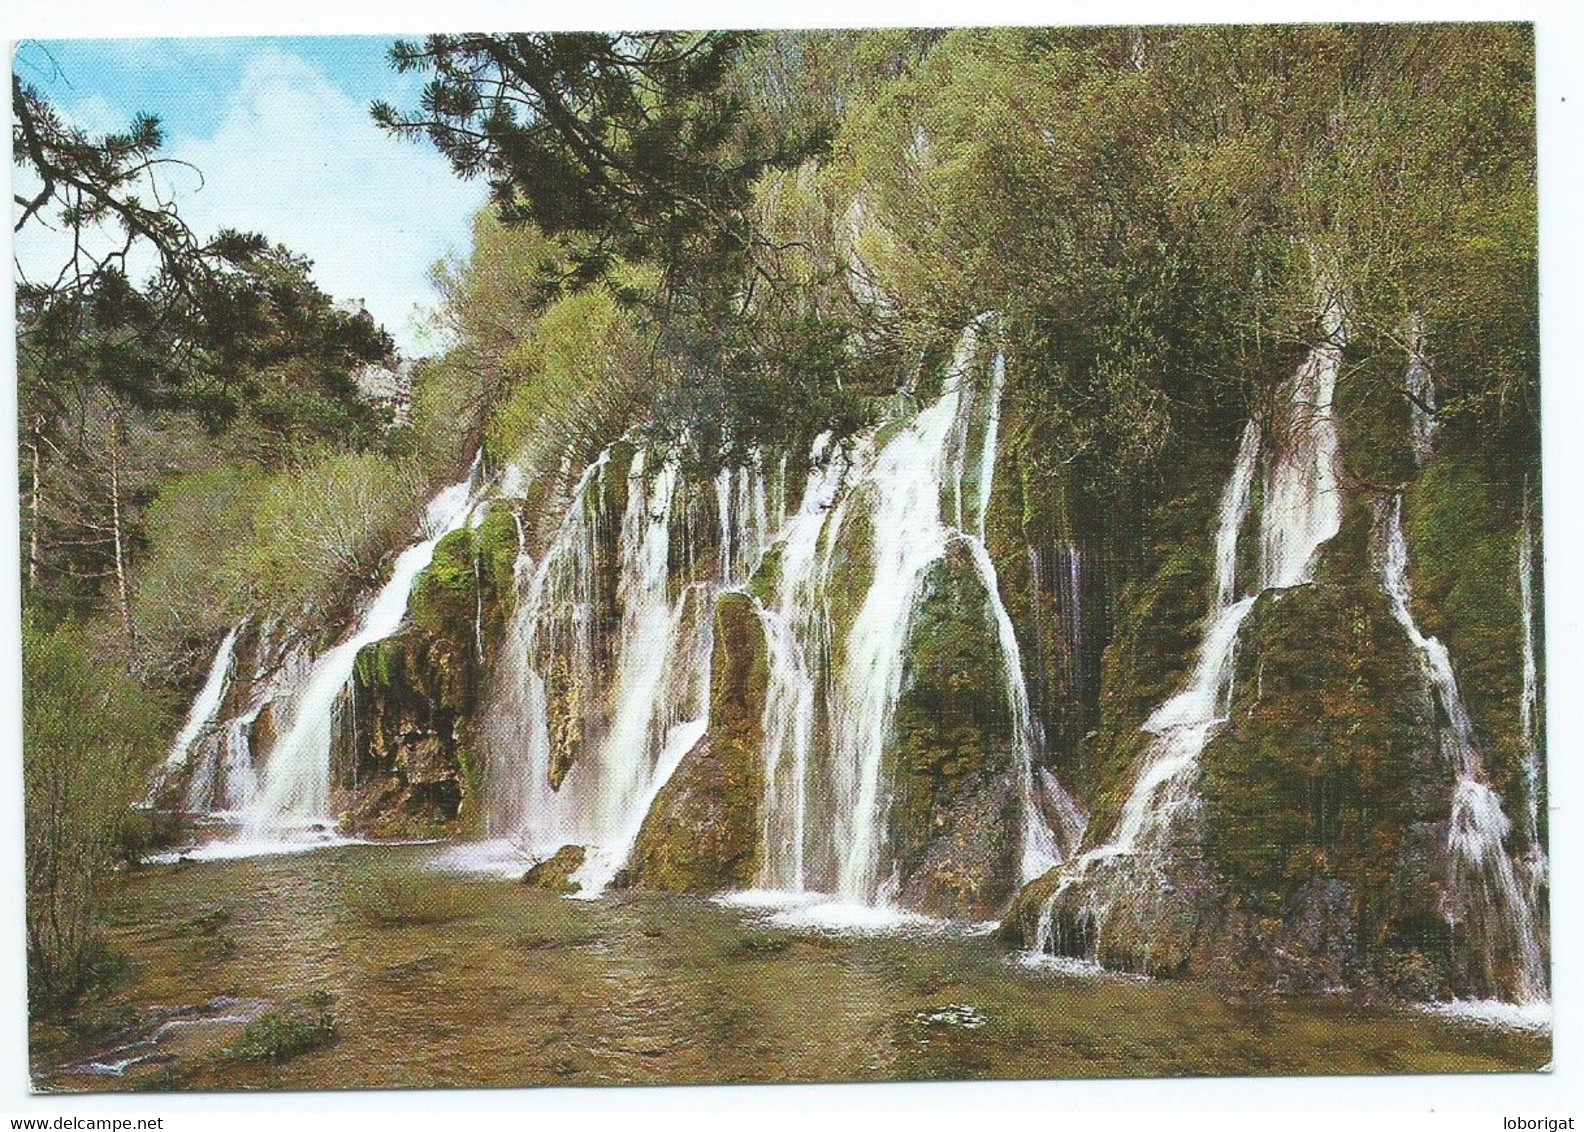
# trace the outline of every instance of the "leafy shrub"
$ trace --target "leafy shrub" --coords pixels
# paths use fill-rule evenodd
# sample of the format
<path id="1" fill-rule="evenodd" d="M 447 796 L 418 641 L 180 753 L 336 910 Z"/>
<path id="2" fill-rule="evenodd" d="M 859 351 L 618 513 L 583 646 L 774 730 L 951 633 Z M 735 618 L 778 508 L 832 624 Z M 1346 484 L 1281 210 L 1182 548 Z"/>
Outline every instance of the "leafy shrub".
<path id="1" fill-rule="evenodd" d="M 247 602 L 251 581 L 245 549 L 252 543 L 255 508 L 268 476 L 255 464 L 235 464 L 203 469 L 167 481 L 145 513 L 143 523 L 148 552 L 135 564 L 132 614 L 139 644 L 141 666 L 147 675 L 163 676 L 193 659 L 190 651 L 195 641 L 212 650 L 214 642 L 249 610 Z"/>
<path id="2" fill-rule="evenodd" d="M 330 1045 L 337 1038 L 338 1024 L 333 1009 L 333 997 L 326 991 L 316 991 L 305 998 L 291 1003 L 248 1024 L 239 1040 L 226 1052 L 237 1060 L 282 1063 L 298 1055 Z"/>
<path id="3" fill-rule="evenodd" d="M 95 654 L 87 637 L 73 626 L 44 630 L 29 621 L 23 627 L 23 672 L 27 943 L 30 997 L 36 1006 L 47 1010 L 67 1004 L 94 983 L 103 981 L 106 959 L 99 924 L 103 884 L 120 858 L 133 804 L 171 726 L 165 712 L 120 667 Z"/>
<path id="4" fill-rule="evenodd" d="M 413 533 L 422 487 L 412 467 L 376 455 L 337 453 L 280 473 L 265 486 L 256 511 L 252 571 L 264 605 L 285 618 L 301 619 L 307 610 L 326 608 L 348 587 L 358 588 L 377 582 L 381 559 Z"/>
<path id="5" fill-rule="evenodd" d="M 476 915 L 480 912 L 477 902 L 453 885 L 426 876 L 393 873 L 375 877 L 366 882 L 349 899 L 348 903 L 361 919 L 376 927 L 401 927 L 450 923 Z"/>

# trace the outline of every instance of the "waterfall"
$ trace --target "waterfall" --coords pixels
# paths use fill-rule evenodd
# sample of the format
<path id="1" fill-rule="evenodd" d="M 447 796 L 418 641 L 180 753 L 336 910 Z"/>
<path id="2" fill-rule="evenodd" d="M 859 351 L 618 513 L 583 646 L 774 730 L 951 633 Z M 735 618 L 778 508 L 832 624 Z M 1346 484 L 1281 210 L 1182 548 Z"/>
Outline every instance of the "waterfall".
<path id="1" fill-rule="evenodd" d="M 259 840 L 278 833 L 324 832 L 334 824 L 331 812 L 331 751 L 337 708 L 351 680 L 358 653 L 367 646 L 391 636 L 402 626 L 413 584 L 430 563 L 436 546 L 443 537 L 460 527 L 468 513 L 480 463 L 477 457 L 467 479 L 442 490 L 427 506 L 422 539 L 403 551 L 395 561 L 390 579 L 379 590 L 348 637 L 318 658 L 304 686 L 293 696 L 290 706 L 290 724 L 272 748 L 258 792 L 242 817 L 244 839 Z"/>
<path id="2" fill-rule="evenodd" d="M 608 451 L 584 472 L 549 548 L 536 568 L 520 562 L 517 612 L 497 667 L 496 686 L 487 709 L 485 735 L 490 794 L 488 833 L 507 844 L 467 850 L 461 860 L 513 864 L 544 859 L 566 845 L 582 846 L 585 860 L 573 877 L 583 896 L 599 895 L 624 866 L 651 804 L 707 728 L 714 599 L 722 588 L 741 583 L 758 563 L 772 508 L 760 458 L 715 477 L 717 575 L 677 587 L 672 535 L 683 534 L 681 553 L 690 558 L 689 489 L 674 455 L 663 455 L 651 470 L 649 452 L 639 448 L 625 472 L 625 500 L 612 561 L 603 506 L 610 459 Z M 601 579 L 614 575 L 614 596 L 603 593 Z M 613 640 L 603 627 L 619 613 Z"/>
<path id="3" fill-rule="evenodd" d="M 975 402 L 967 371 L 978 347 L 979 321 L 963 333 L 939 397 L 911 418 L 864 436 L 845 451 L 830 453 L 828 436 L 815 441 L 803 504 L 778 534 L 780 575 L 776 594 L 759 609 L 769 648 L 769 680 L 763 723 L 766 738 L 765 855 L 757 884 L 763 889 L 799 893 L 824 885 L 842 902 L 885 905 L 893 901 L 896 883 L 886 829 L 889 794 L 882 767 L 904 681 L 911 625 L 927 593 L 926 578 L 954 542 L 964 544 L 990 604 L 1013 727 L 1021 817 L 1020 875 L 1026 880 L 1058 863 L 1065 849 L 1046 821 L 1041 797 L 1058 797 L 1079 813 L 1063 790 L 1042 788 L 1035 776 L 1037 743 L 1018 644 L 983 537 L 996 453 L 1004 360 L 997 356 L 983 409 L 977 462 L 970 461 Z M 861 522 L 869 539 L 868 583 L 844 638 L 833 642 L 830 603 L 839 540 Z"/>
<path id="4" fill-rule="evenodd" d="M 780 574 L 772 605 L 757 604 L 770 655 L 763 726 L 766 748 L 766 792 L 762 808 L 764 854 L 758 884 L 765 890 L 801 893 L 809 886 L 808 844 L 810 839 L 810 760 L 815 728 L 817 686 L 828 669 L 828 613 L 823 584 L 829 572 L 832 539 L 822 540 L 828 519 L 853 465 L 866 463 L 870 451 L 867 437 L 849 451 L 831 451 L 829 432 L 817 437 L 810 452 L 810 471 L 800 507 L 778 534 Z"/>
<path id="5" fill-rule="evenodd" d="M 759 564 L 759 555 L 771 530 L 767 485 L 763 474 L 762 455 L 756 451 L 751 454 L 750 463 L 723 469 L 717 474 L 714 485 L 717 505 L 720 572 L 722 580 L 729 585 L 739 585 L 750 577 Z"/>
<path id="6" fill-rule="evenodd" d="M 1087 821 L 1059 783 L 1045 788 L 1045 794 L 1055 796 L 1069 844 L 1063 845 L 1044 816 L 1045 810 L 1039 803 L 1039 787 L 1036 781 L 1034 727 L 1019 647 L 1011 619 L 1000 596 L 998 578 L 988 551 L 980 539 L 973 537 L 964 539 L 989 599 L 996 626 L 1014 733 L 1014 750 L 1017 759 L 1021 805 L 1021 845 L 1019 878 L 1025 882 L 1042 875 L 1061 863 L 1082 838 Z M 1055 778 L 1046 768 L 1039 768 L 1043 777 L 1054 784 Z"/>
<path id="7" fill-rule="evenodd" d="M 1041 911 L 1034 950 L 1053 950 L 1055 907 L 1065 892 L 1081 883 L 1094 937 L 1085 945 L 1096 951 L 1107 920 L 1122 910 L 1132 913 L 1146 931 L 1161 920 L 1160 904 L 1176 889 L 1167 874 L 1179 833 L 1197 817 L 1199 762 L 1205 746 L 1224 723 L 1231 698 L 1236 648 L 1240 631 L 1260 592 L 1291 587 L 1309 581 L 1319 548 L 1341 529 L 1341 500 L 1338 481 L 1339 438 L 1332 408 L 1344 333 L 1338 310 L 1327 311 L 1326 336 L 1284 386 L 1267 445 L 1255 420 L 1245 427 L 1234 466 L 1220 497 L 1213 540 L 1211 600 L 1194 664 L 1182 686 L 1147 718 L 1142 729 L 1150 735 L 1137 775 L 1110 837 L 1072 862 Z M 1237 572 L 1241 534 L 1254 506 L 1254 485 L 1267 449 L 1258 520 L 1258 570 L 1252 586 L 1241 585 Z"/>
<path id="8" fill-rule="evenodd" d="M 1053 630 L 1065 648 L 1060 660 L 1074 708 L 1086 727 L 1091 726 L 1098 711 L 1101 663 L 1106 634 L 1104 602 L 1089 596 L 1097 584 L 1104 587 L 1094 551 L 1079 540 L 1070 540 L 1052 547 L 1031 546 L 1028 552 L 1031 576 L 1036 592 L 1054 607 L 1055 625 L 1048 625 L 1044 600 L 1034 603 L 1042 635 Z"/>
<path id="9" fill-rule="evenodd" d="M 262 706 L 226 723 L 223 733 L 224 757 L 221 766 L 221 780 L 210 804 L 223 814 L 238 814 L 246 812 L 256 799 L 258 784 L 251 743 L 252 728 L 262 707 Z"/>
<path id="10" fill-rule="evenodd" d="M 1512 829 L 1498 794 L 1487 781 L 1471 720 L 1459 691 L 1448 651 L 1436 637 L 1424 637 L 1413 618 L 1408 574 L 1409 554 L 1402 521 L 1402 496 L 1398 494 L 1377 505 L 1376 552 L 1382 583 L 1395 617 L 1420 656 L 1424 676 L 1434 692 L 1438 708 L 1439 751 L 1455 776 L 1447 841 L 1450 885 L 1442 900 L 1442 912 L 1454 933 L 1454 941 L 1478 964 L 1483 991 L 1524 1004 L 1543 1002 L 1547 996 L 1547 972 L 1536 910 L 1520 880 L 1519 869 L 1503 843 Z"/>
<path id="11" fill-rule="evenodd" d="M 1111 839 L 1098 853 L 1132 853 L 1141 848 L 1165 850 L 1179 814 L 1197 806 L 1198 757 L 1222 720 L 1230 697 L 1238 633 L 1256 598 L 1237 596 L 1236 568 L 1239 534 L 1250 509 L 1251 490 L 1260 450 L 1260 430 L 1252 422 L 1245 428 L 1233 474 L 1222 494 L 1216 531 L 1212 603 L 1194 666 L 1184 686 L 1151 714 L 1142 727 L 1154 736 L 1144 762 Z"/>
<path id="12" fill-rule="evenodd" d="M 1415 314 L 1409 321 L 1407 335 L 1409 343 L 1409 362 L 1404 383 L 1410 404 L 1410 438 L 1416 464 L 1422 466 L 1432 453 L 1436 429 L 1436 393 L 1433 375 L 1424 352 L 1424 338 L 1421 317 Z"/>
<path id="13" fill-rule="evenodd" d="M 1529 871 L 1532 884 L 1537 885 L 1545 879 L 1548 867 L 1540 836 L 1539 809 L 1543 771 L 1541 741 L 1537 720 L 1539 697 L 1537 651 L 1535 630 L 1533 536 L 1527 486 L 1518 549 L 1518 569 L 1521 609 L 1522 665 L 1521 673 L 1520 730 L 1523 746 L 1523 771 L 1525 791 L 1526 836 L 1530 853 Z"/>
<path id="14" fill-rule="evenodd" d="M 675 462 L 666 461 L 650 482 L 645 479 L 645 451 L 638 450 L 628 477 L 628 500 L 620 538 L 619 597 L 623 610 L 614 690 L 614 718 L 597 766 L 600 782 L 593 799 L 593 846 L 579 878 L 586 888 L 601 889 L 624 862 L 631 843 L 623 831 L 630 825 L 635 837 L 644 812 L 637 804 L 665 781 L 655 772 L 681 740 L 670 735 L 674 705 L 670 701 L 673 688 L 666 678 L 678 641 L 685 602 L 670 600 L 669 558 L 672 499 L 679 473 Z M 695 741 L 703 727 L 689 727 Z M 697 714 L 701 705 L 690 705 Z"/>
<path id="15" fill-rule="evenodd" d="M 1005 383 L 1005 356 L 999 352 L 994 357 L 991 369 L 991 383 L 986 403 L 984 433 L 980 447 L 980 460 L 977 475 L 978 492 L 975 535 L 981 544 L 986 539 L 986 524 L 991 501 L 995 463 L 999 455 L 999 433 L 1001 401 Z"/>
<path id="16" fill-rule="evenodd" d="M 572 670 L 587 673 L 593 666 L 598 550 L 602 522 L 599 487 L 610 457 L 608 449 L 586 468 L 573 489 L 569 505 L 545 553 L 535 567 L 525 548 L 520 552 L 516 570 L 518 593 L 514 617 L 500 657 L 496 681 L 486 708 L 484 732 L 489 805 L 485 815 L 487 833 L 496 836 L 518 835 L 532 824 L 537 837 L 569 843 L 577 831 L 553 827 L 552 820 L 561 816 L 553 807 L 552 751 L 546 682 L 540 670 L 539 653 L 551 637 Z"/>
<path id="17" fill-rule="evenodd" d="M 219 725 L 215 738 L 221 748 L 216 754 L 218 773 L 209 792 L 200 799 L 189 792 L 189 810 L 219 821 L 234 822 L 252 806 L 257 797 L 258 779 L 252 740 L 255 727 L 264 710 L 274 702 L 288 698 L 301 683 L 311 668 L 311 658 L 302 648 L 287 648 L 276 666 L 272 666 L 276 623 L 266 622 L 261 626 L 255 650 L 256 658 L 245 711 Z"/>
<path id="18" fill-rule="evenodd" d="M 238 623 L 229 630 L 216 650 L 203 685 L 193 702 L 165 760 L 156 773 L 143 802 L 143 806 L 150 806 L 171 777 L 185 771 L 190 763 L 195 743 L 214 723 L 231 683 L 235 666 L 235 646 L 244 623 Z M 205 759 L 204 764 L 195 770 L 187 792 L 190 799 L 194 793 L 194 788 L 206 780 L 212 784 L 216 769 L 212 759 Z"/>
<path id="19" fill-rule="evenodd" d="M 927 571 L 946 552 L 949 530 L 939 518 L 944 489 L 954 488 L 955 510 L 960 516 L 960 479 L 948 484 L 946 477 L 953 467 L 949 441 L 957 432 L 962 378 L 976 336 L 965 333 L 943 394 L 881 448 L 836 518 L 842 520 L 860 489 L 866 495 L 872 540 L 873 579 L 846 638 L 831 714 L 832 759 L 836 775 L 837 894 L 847 900 L 870 903 L 882 897 L 885 806 L 881 767 L 896 704 L 902 690 L 907 632 Z"/>

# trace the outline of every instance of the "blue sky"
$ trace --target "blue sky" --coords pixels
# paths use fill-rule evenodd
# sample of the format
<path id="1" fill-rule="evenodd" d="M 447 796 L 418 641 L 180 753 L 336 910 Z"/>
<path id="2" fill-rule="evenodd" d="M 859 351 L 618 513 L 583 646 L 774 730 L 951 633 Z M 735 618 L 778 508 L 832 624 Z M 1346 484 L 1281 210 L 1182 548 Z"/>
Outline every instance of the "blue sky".
<path id="1" fill-rule="evenodd" d="M 432 148 L 383 134 L 368 117 L 368 104 L 377 99 L 415 106 L 423 78 L 397 74 L 385 60 L 393 36 L 354 37 L 25 41 L 17 50 L 14 67 L 72 119 L 94 132 L 122 128 L 138 110 L 158 115 L 166 130 L 166 154 L 197 166 L 203 180 L 172 166 L 169 185 L 190 225 L 204 233 L 224 225 L 257 231 L 313 259 L 318 282 L 339 299 L 362 298 L 408 354 L 427 353 L 436 343 L 422 328 L 422 312 L 433 302 L 427 275 L 430 264 L 450 252 L 467 253 L 470 218 L 486 197 L 482 183 L 463 184 Z M 23 265 L 47 262 L 52 249 L 46 231 L 20 233 L 17 252 Z"/>

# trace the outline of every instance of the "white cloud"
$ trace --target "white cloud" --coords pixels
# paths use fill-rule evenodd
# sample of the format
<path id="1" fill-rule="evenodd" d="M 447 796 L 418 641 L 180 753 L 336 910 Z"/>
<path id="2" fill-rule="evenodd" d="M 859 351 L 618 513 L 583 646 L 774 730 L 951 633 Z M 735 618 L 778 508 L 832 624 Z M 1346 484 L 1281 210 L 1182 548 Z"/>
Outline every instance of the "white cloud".
<path id="1" fill-rule="evenodd" d="M 160 181 L 194 231 L 205 237 L 223 226 L 260 233 L 313 260 L 315 281 L 338 300 L 362 299 L 408 355 L 433 348 L 436 339 L 415 320 L 415 307 L 428 308 L 434 299 L 427 275 L 430 265 L 452 250 L 468 250 L 471 217 L 488 195 L 482 183 L 461 183 L 434 149 L 390 136 L 375 126 L 365 105 L 351 98 L 302 58 L 273 46 L 261 46 L 245 64 L 211 137 L 172 137 L 163 154 L 201 170 L 202 180 L 182 165 L 165 166 Z M 17 234 L 17 265 L 30 278 L 51 278 L 69 255 L 70 239 L 49 227 L 53 214 Z M 89 95 L 64 108 L 67 117 L 94 132 L 124 128 L 129 120 L 100 95 Z M 151 255 L 134 256 L 134 275 L 153 268 Z M 18 169 L 18 191 L 33 189 L 37 179 Z M 110 246 L 107 239 L 91 239 L 89 244 Z"/>
<path id="2" fill-rule="evenodd" d="M 205 234 L 224 226 L 259 232 L 314 260 L 317 283 L 338 299 L 362 299 L 408 353 L 421 343 L 421 331 L 412 322 L 413 308 L 432 302 L 426 270 L 450 249 L 467 250 L 471 215 L 485 201 L 484 185 L 458 182 L 446 161 L 430 148 L 387 135 L 373 124 L 366 106 L 347 96 L 321 72 L 295 54 L 263 46 L 247 63 L 211 138 L 174 137 L 167 152 L 203 171 L 203 186 L 195 190 L 193 177 L 174 174 L 181 211 L 195 230 Z"/>

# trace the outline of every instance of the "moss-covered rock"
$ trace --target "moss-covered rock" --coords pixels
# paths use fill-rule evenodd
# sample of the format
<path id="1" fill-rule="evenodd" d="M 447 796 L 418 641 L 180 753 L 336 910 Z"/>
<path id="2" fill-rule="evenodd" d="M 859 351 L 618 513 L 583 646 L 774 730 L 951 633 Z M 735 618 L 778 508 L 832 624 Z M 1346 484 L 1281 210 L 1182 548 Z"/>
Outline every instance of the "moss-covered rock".
<path id="1" fill-rule="evenodd" d="M 447 535 L 436 545 L 430 566 L 415 580 L 408 612 L 415 625 L 436 636 L 459 637 L 469 630 L 489 637 L 498 631 L 515 592 L 515 567 L 519 551 L 518 528 L 511 510 L 503 507 L 491 509 L 476 528 L 464 527 Z"/>
<path id="2" fill-rule="evenodd" d="M 476 527 L 463 527 L 438 542 L 430 565 L 414 582 L 406 626 L 400 633 L 362 649 L 354 666 L 351 711 L 345 714 L 332 770 L 337 808 L 344 826 L 378 836 L 426 836 L 471 830 L 479 813 L 482 758 L 477 722 L 487 675 L 487 660 L 502 636 L 515 595 L 515 564 L 520 550 L 517 517 L 505 504 L 492 509 Z"/>
<path id="3" fill-rule="evenodd" d="M 1348 508 L 1342 532 L 1327 545 L 1312 584 L 1261 595 L 1241 629 L 1228 721 L 1201 752 L 1196 806 L 1179 814 L 1171 846 L 1091 863 L 1070 876 L 1058 869 L 1021 892 L 1004 921 L 1001 936 L 1011 946 L 1031 946 L 1048 904 L 1053 944 L 1060 953 L 1095 958 L 1109 967 L 1167 975 L 1205 976 L 1243 988 L 1308 993 L 1372 986 L 1398 995 L 1447 992 L 1447 933 L 1438 910 L 1451 777 L 1436 756 L 1434 705 L 1414 651 L 1394 618 L 1371 558 L 1371 507 L 1364 497 Z M 1119 774 L 1116 795 L 1099 806 L 1114 812 L 1132 776 Z M 1133 745 L 1141 751 L 1149 739 L 1141 732 Z"/>
<path id="4" fill-rule="evenodd" d="M 1034 948 L 1038 938 L 1039 926 L 1051 898 L 1063 877 L 1063 871 L 1059 866 L 1027 883 L 1018 890 L 1002 916 L 995 934 L 996 939 L 1010 949 L 1025 950 Z"/>
<path id="5" fill-rule="evenodd" d="M 659 794 L 643 822 L 621 882 L 634 887 L 675 892 L 714 892 L 748 886 L 757 873 L 762 852 L 761 806 L 764 792 L 763 715 L 768 675 L 767 643 L 751 598 L 738 592 L 721 596 L 715 614 L 708 731 L 683 760 Z"/>
<path id="6" fill-rule="evenodd" d="M 1208 951 L 1223 978 L 1309 992 L 1372 982 L 1404 989 L 1403 967 L 1416 968 L 1423 987 L 1445 990 L 1446 932 L 1438 908 L 1452 776 L 1436 756 L 1435 707 L 1410 643 L 1394 619 L 1370 560 L 1368 501 L 1351 508 L 1342 533 L 1329 546 L 1314 585 L 1263 596 L 1245 624 L 1229 724 L 1207 747 L 1202 758 L 1206 862 L 1228 904 Z"/>
<path id="7" fill-rule="evenodd" d="M 1105 652 L 1100 728 L 1086 745 L 1087 780 L 1091 783 L 1089 843 L 1098 843 L 1110 834 L 1136 778 L 1137 767 L 1150 738 L 1140 727 L 1152 711 L 1176 690 L 1188 672 L 1198 647 L 1207 608 L 1211 569 L 1206 538 L 1183 542 L 1165 552 L 1154 575 L 1131 582 L 1121 594 L 1121 611 L 1111 644 Z"/>
<path id="8" fill-rule="evenodd" d="M 471 724 L 477 706 L 479 666 L 475 653 L 451 640 L 414 628 L 367 647 L 359 654 L 354 671 L 351 713 L 344 719 L 333 767 L 336 803 L 344 827 L 377 836 L 430 836 L 458 831 L 463 826 L 464 802 L 478 799 L 478 752 Z"/>
<path id="9" fill-rule="evenodd" d="M 526 886 L 542 888 L 561 895 L 576 894 L 582 886 L 572 878 L 585 862 L 586 852 L 585 847 L 570 845 L 559 849 L 556 853 L 528 869 L 520 880 Z"/>
<path id="10" fill-rule="evenodd" d="M 1395 620 L 1369 561 L 1369 510 L 1362 505 L 1351 512 L 1345 530 L 1329 546 L 1314 585 L 1263 595 L 1243 628 L 1230 722 L 1208 745 L 1202 759 L 1207 855 L 1218 877 L 1233 889 L 1271 909 L 1281 908 L 1307 881 L 1340 877 L 1358 894 L 1364 929 L 1371 933 L 1390 923 L 1394 906 L 1428 879 L 1401 875 L 1400 862 L 1415 830 L 1445 817 L 1451 776 L 1436 764 L 1433 709 L 1414 650 Z"/>
<path id="11" fill-rule="evenodd" d="M 903 904 L 933 914 L 979 918 L 995 917 L 1015 889 L 1020 822 L 1017 757 L 1003 665 L 990 601 L 966 545 L 955 543 L 924 579 L 925 592 L 909 634 L 903 683 L 885 763 L 893 797 L 888 817 Z"/>

